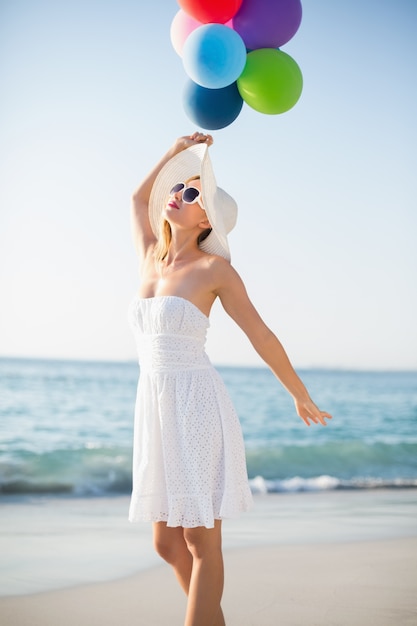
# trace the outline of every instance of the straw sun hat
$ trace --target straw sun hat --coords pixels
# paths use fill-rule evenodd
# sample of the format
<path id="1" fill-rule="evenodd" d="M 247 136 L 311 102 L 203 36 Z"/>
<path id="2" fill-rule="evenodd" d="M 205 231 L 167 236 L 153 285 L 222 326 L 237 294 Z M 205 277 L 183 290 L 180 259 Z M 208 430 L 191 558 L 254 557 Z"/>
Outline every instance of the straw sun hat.
<path id="1" fill-rule="evenodd" d="M 222 189 L 217 186 L 206 144 L 196 144 L 182 151 L 169 160 L 158 174 L 151 191 L 149 202 L 149 217 L 152 229 L 157 238 L 159 234 L 162 213 L 168 201 L 170 189 L 178 182 L 184 182 L 190 178 L 199 175 L 201 184 L 203 205 L 212 229 L 210 233 L 199 245 L 200 249 L 207 253 L 221 256 L 230 261 L 230 252 L 227 239 L 227 235 L 235 225 L 237 217 L 237 205 L 233 198 Z"/>

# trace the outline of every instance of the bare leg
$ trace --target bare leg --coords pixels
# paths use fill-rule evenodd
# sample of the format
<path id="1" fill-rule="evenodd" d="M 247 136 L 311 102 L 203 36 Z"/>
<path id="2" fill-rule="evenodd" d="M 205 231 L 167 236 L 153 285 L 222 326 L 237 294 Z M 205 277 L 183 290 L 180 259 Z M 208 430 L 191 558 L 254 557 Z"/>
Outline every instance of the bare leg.
<path id="1" fill-rule="evenodd" d="M 224 620 L 220 605 L 224 582 L 223 560 L 221 546 L 221 522 L 217 520 L 213 529 L 202 527 L 184 529 L 184 537 L 193 559 L 193 564 L 189 589 L 185 626 L 223 626 Z"/>
<path id="2" fill-rule="evenodd" d="M 173 567 L 176 576 L 180 584 L 187 596 L 188 596 L 193 560 L 185 542 L 183 534 L 184 529 L 181 527 L 167 527 L 166 522 L 158 522 L 153 525 L 154 546 L 157 553 L 168 563 Z"/>
<path id="3" fill-rule="evenodd" d="M 187 612 L 185 626 L 226 626 L 220 604 L 223 586 L 223 562 L 221 552 L 221 522 L 217 522 L 214 529 L 199 528 L 191 529 L 185 529 L 181 527 L 172 528 L 167 526 L 164 522 L 155 523 L 153 527 L 154 535 L 154 546 L 159 555 L 171 565 L 181 586 L 188 597 Z M 204 552 L 208 552 L 210 558 L 205 562 Z M 194 553 L 202 552 L 200 556 L 194 557 Z M 211 615 L 205 615 L 207 609 Z M 202 540 L 207 532 L 208 537 Z M 201 600 L 202 596 L 203 606 L 200 606 Z M 209 564 L 211 559 L 214 564 Z"/>

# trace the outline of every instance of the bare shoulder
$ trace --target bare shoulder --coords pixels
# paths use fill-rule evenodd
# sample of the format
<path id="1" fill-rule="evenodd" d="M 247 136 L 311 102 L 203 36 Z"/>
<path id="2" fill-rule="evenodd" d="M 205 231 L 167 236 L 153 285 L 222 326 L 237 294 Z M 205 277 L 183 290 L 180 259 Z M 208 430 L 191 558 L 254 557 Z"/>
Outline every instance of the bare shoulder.
<path id="1" fill-rule="evenodd" d="M 214 291 L 228 315 L 251 337 L 254 333 L 264 329 L 264 324 L 248 295 L 245 285 L 241 277 L 235 268 L 226 260 L 220 257 L 215 257 L 212 263 L 213 279 L 216 285 Z"/>
<path id="2" fill-rule="evenodd" d="M 221 293 L 229 291 L 235 274 L 229 262 L 222 257 L 201 252 L 192 262 L 188 262 L 184 268 L 171 276 L 171 285 L 175 285 L 176 291 L 180 292 L 186 297 L 191 300 L 204 311 L 208 312 L 217 297 L 221 297 Z"/>
<path id="3" fill-rule="evenodd" d="M 224 282 L 228 282 L 238 275 L 236 271 L 228 260 L 220 256 L 214 255 L 210 255 L 207 259 L 207 266 L 214 280 L 219 283 L 219 287 Z"/>
<path id="4" fill-rule="evenodd" d="M 243 282 L 239 274 L 229 261 L 219 256 L 210 256 L 209 264 L 211 277 L 214 284 L 214 290 L 217 296 L 221 297 L 222 293 L 238 288 L 239 289 L 243 287 Z"/>

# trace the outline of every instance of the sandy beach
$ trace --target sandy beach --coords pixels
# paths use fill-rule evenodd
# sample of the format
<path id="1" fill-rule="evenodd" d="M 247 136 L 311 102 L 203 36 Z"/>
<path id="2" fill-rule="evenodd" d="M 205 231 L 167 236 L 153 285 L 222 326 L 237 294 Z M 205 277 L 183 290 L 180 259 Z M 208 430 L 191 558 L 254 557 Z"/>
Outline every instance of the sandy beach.
<path id="1" fill-rule="evenodd" d="M 359 626 L 373 624 L 380 626 L 416 625 L 417 621 L 417 538 L 384 541 L 290 546 L 266 546 L 226 551 L 225 562 L 227 574 L 223 605 L 228 626 L 324 625 Z M 181 625 L 184 613 L 185 601 L 168 566 L 161 565 L 138 575 L 117 581 L 21 597 L 4 598 L 0 600 L 0 613 L 2 624 L 9 626 L 90 626 L 97 623 L 103 626 L 129 626 L 133 623 L 143 626 Z"/>
<path id="2" fill-rule="evenodd" d="M 253 510 L 241 518 L 225 522 L 223 535 L 226 577 L 223 604 L 228 626 L 360 626 L 417 625 L 417 490 L 371 491 L 256 496 Z M 150 526 L 127 524 L 126 517 L 128 497 L 100 499 L 39 499 L 12 501 L 2 505 L 0 584 L 0 623 L 5 626 L 126 626 L 174 626 L 183 624 L 185 600 L 170 569 L 153 554 Z"/>

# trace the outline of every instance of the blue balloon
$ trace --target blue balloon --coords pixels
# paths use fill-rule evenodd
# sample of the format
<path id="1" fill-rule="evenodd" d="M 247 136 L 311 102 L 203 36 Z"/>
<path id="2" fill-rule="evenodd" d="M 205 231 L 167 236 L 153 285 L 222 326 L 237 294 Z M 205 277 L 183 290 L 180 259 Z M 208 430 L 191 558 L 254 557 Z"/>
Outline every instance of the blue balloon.
<path id="1" fill-rule="evenodd" d="M 243 100 L 238 90 L 236 83 L 232 84 L 220 89 L 209 89 L 201 86 L 190 80 L 186 83 L 183 95 L 183 103 L 184 109 L 189 118 L 199 127 L 209 130 L 217 130 L 225 127 L 229 125 L 238 117 L 243 105 Z"/>
<path id="2" fill-rule="evenodd" d="M 240 35 L 232 29 L 222 24 L 206 24 L 195 29 L 187 38 L 183 47 L 183 63 L 185 71 L 194 82 L 206 88 L 217 89 L 225 87 L 235 82 L 242 72 L 246 62 L 246 47 Z"/>

